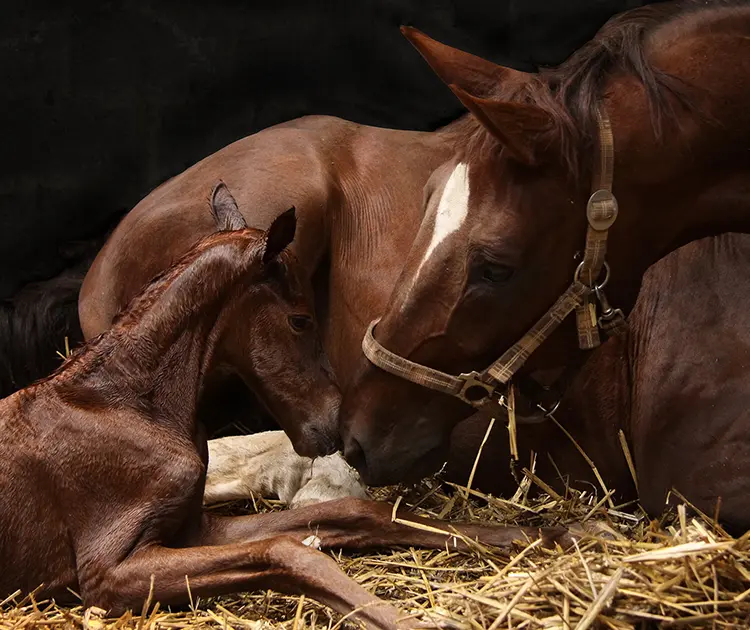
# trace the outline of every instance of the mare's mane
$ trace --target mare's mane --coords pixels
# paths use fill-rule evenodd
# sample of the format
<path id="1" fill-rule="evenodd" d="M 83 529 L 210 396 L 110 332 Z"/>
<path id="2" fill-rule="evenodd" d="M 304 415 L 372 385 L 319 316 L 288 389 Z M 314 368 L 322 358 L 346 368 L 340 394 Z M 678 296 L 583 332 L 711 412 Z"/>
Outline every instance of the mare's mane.
<path id="1" fill-rule="evenodd" d="M 173 265 L 153 278 L 140 293 L 135 296 L 130 302 L 114 319 L 110 328 L 77 349 L 53 373 L 33 384 L 37 385 L 54 380 L 60 384 L 93 371 L 105 361 L 123 342 L 129 332 L 159 300 L 178 278 L 189 271 L 192 264 L 205 254 L 224 246 L 251 247 L 260 242 L 263 232 L 250 229 L 235 231 L 223 231 L 215 232 L 202 239 L 185 254 Z M 280 263 L 286 268 L 286 252 L 282 252 Z"/>
<path id="2" fill-rule="evenodd" d="M 665 123 L 676 122 L 675 102 L 689 111 L 694 111 L 686 84 L 654 67 L 648 57 L 648 38 L 660 28 L 697 11 L 705 11 L 740 4 L 735 0 L 711 2 L 688 0 L 682 2 L 647 5 L 613 17 L 604 25 L 593 39 L 583 46 L 558 67 L 543 69 L 528 82 L 520 87 L 497 86 L 490 98 L 536 105 L 550 114 L 555 124 L 550 132 L 558 141 L 562 140 L 562 159 L 573 177 L 581 177 L 581 156 L 589 154 L 597 139 L 595 107 L 601 98 L 605 83 L 612 74 L 621 73 L 636 77 L 644 87 L 651 113 L 651 120 L 656 136 L 661 138 Z M 460 142 L 470 156 L 498 151 L 499 143 L 472 116 L 468 116 L 460 133 Z"/>

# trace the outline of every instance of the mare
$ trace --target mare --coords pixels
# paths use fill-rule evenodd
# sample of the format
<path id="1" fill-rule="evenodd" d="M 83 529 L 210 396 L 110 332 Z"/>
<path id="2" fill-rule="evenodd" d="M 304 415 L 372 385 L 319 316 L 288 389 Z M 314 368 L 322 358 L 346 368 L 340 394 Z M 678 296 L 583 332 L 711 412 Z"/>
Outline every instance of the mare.
<path id="1" fill-rule="evenodd" d="M 260 202 L 248 221 L 267 225 L 282 209 L 280 185 L 298 187 L 294 197 L 302 222 L 293 246 L 308 270 L 315 270 L 316 311 L 321 322 L 327 350 L 345 393 L 360 355 L 359 342 L 369 322 L 383 312 L 421 219 L 419 190 L 440 162 L 448 160 L 465 120 L 432 134 L 382 130 L 317 116 L 272 128 L 227 147 L 156 190 L 127 216 L 98 257 L 87 278 L 81 298 L 81 320 L 90 337 L 102 331 L 151 274 L 166 268 L 212 227 L 201 211 L 200 201 L 220 172 L 226 170 L 234 187 Z M 647 278 L 626 339 L 614 338 L 592 356 L 556 414 L 595 461 L 610 487 L 617 489 L 623 499 L 632 498 L 635 491 L 617 440 L 617 428 L 623 428 L 635 455 L 642 502 L 653 515 L 662 509 L 665 492 L 674 484 L 708 512 L 716 496 L 725 495 L 723 517 L 741 527 L 746 521 L 732 489 L 746 482 L 737 467 L 743 459 L 717 452 L 730 444 L 720 436 L 733 436 L 733 404 L 726 389 L 733 386 L 735 401 L 744 399 L 736 379 L 719 385 L 708 369 L 716 360 L 735 372 L 745 364 L 742 336 L 742 312 L 730 299 L 731 269 L 739 276 L 742 266 L 716 253 L 723 243 L 738 242 L 723 239 L 686 249 L 655 267 Z M 560 470 L 574 480 L 590 478 L 590 469 L 551 423 L 519 426 L 520 450 L 549 451 Z M 495 429 L 481 459 L 474 485 L 494 493 L 511 489 L 513 482 L 507 474 L 504 432 Z M 463 483 L 487 424 L 481 418 L 458 424 L 453 430 L 448 475 Z M 682 293 L 675 291 L 674 306 L 659 297 L 660 287 L 669 285 L 679 268 Z M 681 465 L 663 465 L 682 453 L 692 453 L 691 461 L 703 463 L 692 471 Z M 716 321 L 710 341 L 700 343 L 697 325 Z M 721 274 L 723 295 L 715 297 L 710 268 Z M 703 278 L 694 278 L 676 261 L 695 263 Z M 538 459 L 543 479 L 555 479 L 544 456 Z M 619 187 L 622 142 L 618 140 L 616 183 Z M 684 383 L 702 396 L 681 396 Z M 630 372 L 637 367 L 642 378 L 632 386 Z M 602 32 L 619 34 L 617 21 Z M 700 264 L 703 256 L 715 259 L 714 266 Z M 263 177 L 264 169 L 284 177 Z M 428 189 L 429 196 L 443 196 L 441 191 Z M 172 235 L 165 247 L 161 240 L 164 233 Z M 645 344 L 662 348 L 645 352 Z M 719 418 L 717 405 L 722 405 L 724 418 Z M 633 78 L 634 93 L 642 89 Z M 482 317 L 481 325 L 495 323 Z M 642 25 L 633 23 L 637 35 Z M 720 471 L 732 470 L 731 478 Z"/>
<path id="2" fill-rule="evenodd" d="M 364 357 L 345 393 L 340 418 L 346 456 L 370 485 L 415 479 L 438 468 L 447 458 L 451 431 L 473 411 L 463 400 L 421 385 L 436 375 L 452 383 L 453 374 L 474 372 L 482 387 L 496 388 L 507 380 L 506 364 L 485 369 L 509 349 L 517 360 L 529 359 L 518 373 L 549 379 L 551 371 L 578 366 L 586 355 L 573 345 L 591 312 L 584 309 L 576 336 L 572 317 L 561 322 L 559 295 L 565 308 L 596 305 L 571 299 L 569 291 L 583 289 L 590 298 L 595 285 L 607 282 L 596 273 L 580 280 L 576 267 L 606 253 L 611 275 L 606 291 L 610 301 L 627 315 L 634 303 L 646 268 L 678 246 L 702 236 L 750 229 L 750 114 L 750 6 L 745 4 L 677 2 L 640 8 L 612 19 L 592 41 L 560 66 L 534 76 L 508 69 L 435 41 L 410 28 L 404 33 L 473 115 L 458 133 L 452 157 L 436 170 L 425 188 L 425 216 L 389 301 L 368 343 L 389 359 L 374 365 Z M 597 200 L 605 192 L 607 204 L 588 203 L 593 181 Z M 612 178 L 620 212 L 603 182 Z M 409 359 L 408 369 L 396 370 L 392 363 Z M 609 119 L 614 142 L 605 134 Z M 607 217 L 596 214 L 606 205 Z"/>
<path id="3" fill-rule="evenodd" d="M 627 332 L 614 336 L 590 354 L 553 415 L 593 461 L 609 490 L 615 490 L 615 501 L 623 502 L 635 499 L 654 517 L 661 515 L 670 490 L 675 489 L 709 517 L 718 512 L 723 527 L 739 535 L 750 529 L 750 510 L 747 499 L 750 489 L 750 398 L 746 375 L 750 366 L 750 313 L 743 298 L 750 294 L 750 235 L 725 234 L 689 243 L 652 266 L 645 275 L 637 301 L 629 317 Z M 537 454 L 536 475 L 561 493 L 567 484 L 600 487 L 591 468 L 559 426 L 549 418 L 545 422 L 517 425 L 520 466 L 529 466 L 531 450 Z M 512 493 L 517 486 L 508 466 L 510 455 L 502 413 L 482 450 L 473 486 L 498 495 Z M 465 484 L 486 431 L 488 419 L 477 416 L 455 428 L 446 475 Z M 619 437 L 620 430 L 626 437 L 634 464 L 637 486 L 632 478 Z"/>
<path id="4" fill-rule="evenodd" d="M 542 0 L 494 3 L 492 10 L 465 1 L 455 3 L 447 13 L 421 12 L 415 4 L 378 6 L 374 16 L 360 18 L 376 22 L 368 32 L 368 46 L 381 50 L 380 34 L 372 42 L 373 30 L 383 30 L 382 54 L 372 54 L 372 61 L 347 54 L 347 63 L 357 68 L 372 65 L 378 82 L 381 75 L 394 76 L 401 98 L 394 103 L 391 85 L 386 91 L 390 96 L 380 105 L 378 90 L 351 89 L 382 115 L 358 116 L 343 106 L 325 110 L 357 120 L 352 122 L 329 116 L 311 116 L 271 127 L 227 146 L 155 189 L 122 220 L 96 258 L 80 290 L 79 313 L 84 337 L 89 339 L 107 329 L 114 317 L 155 273 L 165 269 L 212 228 L 201 201 L 221 175 L 239 198 L 249 224 L 264 230 L 290 199 L 297 208 L 300 229 L 293 245 L 296 256 L 314 277 L 316 305 L 325 347 L 341 387 L 345 389 L 360 355 L 359 345 L 368 323 L 383 311 L 422 217 L 422 190 L 432 171 L 451 156 L 456 123 L 429 133 L 378 128 L 356 123 L 381 124 L 394 127 L 435 128 L 440 118 L 432 113 L 443 87 L 425 65 L 423 80 L 405 42 L 391 41 L 383 24 L 414 20 L 452 39 L 468 41 L 494 58 L 512 60 L 515 65 L 531 70 L 540 63 L 557 63 L 594 34 L 610 14 L 643 3 L 639 0 L 613 0 L 552 5 Z M 247 398 L 247 389 L 229 369 L 219 366 L 202 399 L 202 417 L 210 424 L 248 425 L 251 408 L 238 402 Z M 332 48 L 327 40 L 311 45 L 291 31 L 299 49 Z M 353 20 L 346 28 L 313 29 L 315 33 L 362 32 Z M 188 148 L 180 144 L 183 162 L 194 158 L 198 140 Z M 423 112 L 428 125 L 416 125 L 411 112 L 416 108 Z M 360 72 L 341 75 L 341 82 L 362 81 Z M 339 88 L 329 90 L 346 102 L 355 101 Z M 289 53 L 276 48 L 272 58 L 284 60 Z M 223 26 L 222 35 L 237 27 L 234 21 Z M 285 104 L 268 111 L 293 112 Z M 256 87 L 259 80 L 243 80 L 238 82 Z M 210 102 L 224 104 L 223 96 L 215 95 Z M 240 37 L 236 40 L 245 45 L 254 38 Z M 249 428 L 271 428 L 262 421 Z M 160 146 L 149 154 L 165 155 Z M 302 18 L 295 12 L 291 28 Z M 184 31 L 191 32 L 185 22 L 178 20 Z M 339 68 L 335 54 L 329 62 Z M 293 73 L 295 77 L 311 74 L 303 71 Z M 215 15 L 206 28 L 214 28 Z M 329 77 L 322 85 L 334 84 Z"/>
<path id="5" fill-rule="evenodd" d="M 395 544 L 441 547 L 457 535 L 420 529 L 393 522 L 390 505 L 348 498 L 283 513 L 223 518 L 201 511 L 207 458 L 206 440 L 195 413 L 198 392 L 223 336 L 246 343 L 248 362 L 260 398 L 277 413 L 316 416 L 327 392 L 336 390 L 322 365 L 306 280 L 287 248 L 295 233 L 294 210 L 281 214 L 265 233 L 248 229 L 223 183 L 214 190 L 212 208 L 221 231 L 206 237 L 134 299 L 109 330 L 79 350 L 51 376 L 0 401 L 0 562 L 5 569 L 0 577 L 0 593 L 34 589 L 43 583 L 42 594 L 65 601 L 72 590 L 80 594 L 86 606 L 95 605 L 114 613 L 142 606 L 153 587 L 153 599 L 164 604 L 187 603 L 190 593 L 203 597 L 256 588 L 274 588 L 285 592 L 304 593 L 346 613 L 359 608 L 358 616 L 379 628 L 395 627 L 398 612 L 374 597 L 341 572 L 333 559 L 302 542 L 318 547 L 360 547 Z M 543 535 L 548 545 L 567 536 L 563 531 L 471 526 L 458 530 L 491 544 L 506 545 L 524 535 Z"/>

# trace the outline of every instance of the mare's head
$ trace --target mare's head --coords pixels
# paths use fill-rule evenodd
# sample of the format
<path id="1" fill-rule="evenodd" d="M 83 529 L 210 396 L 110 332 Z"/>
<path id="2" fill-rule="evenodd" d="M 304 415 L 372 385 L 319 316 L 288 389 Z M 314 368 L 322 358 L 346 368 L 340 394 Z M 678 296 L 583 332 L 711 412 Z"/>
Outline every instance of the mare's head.
<path id="1" fill-rule="evenodd" d="M 619 49 L 608 42 L 589 45 L 560 69 L 533 76 L 507 68 L 441 44 L 410 28 L 403 32 L 472 114 L 458 123 L 455 156 L 433 173 L 424 190 L 424 219 L 385 311 L 373 331 L 374 340 L 388 351 L 419 364 L 453 375 L 485 370 L 528 332 L 572 283 L 583 252 L 587 226 L 587 205 L 599 149 L 596 109 L 604 78 L 625 43 L 620 33 Z M 361 368 L 344 400 L 340 418 L 346 456 L 369 484 L 384 484 L 418 478 L 437 469 L 446 460 L 449 435 L 455 425 L 475 410 L 457 397 L 425 388 L 375 366 L 363 358 Z M 581 359 L 574 315 L 570 315 L 530 356 L 520 372 L 546 378 Z"/>
<path id="2" fill-rule="evenodd" d="M 219 335 L 213 365 L 232 369 L 239 375 L 285 431 L 299 454 L 313 457 L 335 451 L 338 443 L 338 416 L 340 396 L 318 334 L 309 277 L 287 248 L 294 238 L 296 223 L 294 208 L 277 217 L 265 234 L 256 234 L 254 262 L 245 277 L 235 285 L 227 306 L 223 309 L 217 329 Z M 211 200 L 211 209 L 220 231 L 249 230 L 228 188 L 221 182 L 214 190 Z"/>

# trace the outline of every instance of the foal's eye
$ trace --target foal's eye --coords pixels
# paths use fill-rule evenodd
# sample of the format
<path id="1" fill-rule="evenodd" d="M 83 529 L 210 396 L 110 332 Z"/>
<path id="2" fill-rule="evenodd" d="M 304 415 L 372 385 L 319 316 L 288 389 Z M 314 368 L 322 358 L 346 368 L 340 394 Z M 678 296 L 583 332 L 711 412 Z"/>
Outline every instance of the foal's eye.
<path id="1" fill-rule="evenodd" d="M 304 332 L 312 328 L 313 321 L 311 317 L 306 315 L 292 315 L 288 317 L 288 321 L 290 326 L 295 332 L 300 333 Z"/>
<path id="2" fill-rule="evenodd" d="M 487 282 L 496 284 L 506 282 L 513 276 L 514 268 L 505 264 L 486 262 L 482 266 L 481 273 L 482 279 Z"/>

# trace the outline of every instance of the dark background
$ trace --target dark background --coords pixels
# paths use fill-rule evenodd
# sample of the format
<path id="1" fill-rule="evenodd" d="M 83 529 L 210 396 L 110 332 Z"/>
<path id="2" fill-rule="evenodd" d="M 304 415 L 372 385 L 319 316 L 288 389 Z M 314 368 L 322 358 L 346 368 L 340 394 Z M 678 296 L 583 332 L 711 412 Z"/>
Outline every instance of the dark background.
<path id="1" fill-rule="evenodd" d="M 329 114 L 372 125 L 430 130 L 460 115 L 460 105 L 398 31 L 399 24 L 411 24 L 442 41 L 525 71 L 560 63 L 616 13 L 646 3 L 640 0 L 297 0 L 269 2 L 229 0 L 155 0 L 89 3 L 5 0 L 0 25 L 0 71 L 4 85 L 0 97 L 0 395 L 43 374 L 55 361 L 51 347 L 61 348 L 64 333 L 76 338 L 75 300 L 83 271 L 109 231 L 123 214 L 161 182 L 232 141 L 279 122 L 310 113 Z"/>

